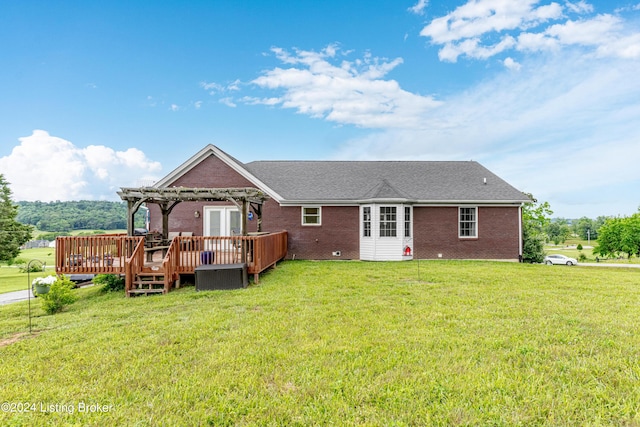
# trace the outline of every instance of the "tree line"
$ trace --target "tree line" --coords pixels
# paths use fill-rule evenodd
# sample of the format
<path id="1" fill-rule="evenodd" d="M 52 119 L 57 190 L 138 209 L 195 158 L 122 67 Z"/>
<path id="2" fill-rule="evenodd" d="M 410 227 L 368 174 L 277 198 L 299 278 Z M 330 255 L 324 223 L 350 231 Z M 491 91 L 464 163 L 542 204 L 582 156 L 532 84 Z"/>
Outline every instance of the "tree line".
<path id="1" fill-rule="evenodd" d="M 583 240 L 589 240 L 593 241 L 597 240 L 600 229 L 606 222 L 610 218 L 603 216 L 598 216 L 595 220 L 585 217 L 575 220 L 570 220 L 563 218 L 557 218 L 552 220 L 546 225 L 544 230 L 547 235 L 549 241 L 557 245 L 564 242 L 573 235 Z"/>
<path id="2" fill-rule="evenodd" d="M 615 257 L 625 254 L 629 257 L 634 256 L 640 256 L 640 210 L 629 217 L 607 217 L 601 216 L 594 220 L 584 217 L 571 222 L 563 218 L 551 220 L 552 211 L 548 202 L 539 202 L 530 194 L 526 194 L 532 201 L 523 205 L 523 261 L 537 263 L 542 262 L 545 255 L 544 246 L 545 242 L 562 243 L 572 235 L 585 240 L 592 240 L 595 245 L 593 254 L 605 257 Z"/>
<path id="3" fill-rule="evenodd" d="M 88 201 L 29 202 L 23 201 L 17 202 L 18 210 L 17 221 L 23 224 L 31 225 L 42 231 L 58 233 L 76 230 L 111 230 L 127 228 L 127 206 L 125 202 L 102 201 Z"/>

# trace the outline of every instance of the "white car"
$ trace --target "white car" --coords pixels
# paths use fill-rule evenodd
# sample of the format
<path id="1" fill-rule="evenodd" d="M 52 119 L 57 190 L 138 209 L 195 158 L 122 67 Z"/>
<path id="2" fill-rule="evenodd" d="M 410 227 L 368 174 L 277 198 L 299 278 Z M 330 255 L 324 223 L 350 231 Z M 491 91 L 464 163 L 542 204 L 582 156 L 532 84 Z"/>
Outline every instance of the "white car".
<path id="1" fill-rule="evenodd" d="M 576 259 L 568 257 L 564 255 L 558 254 L 554 254 L 544 257 L 544 264 L 551 265 L 555 264 L 571 266 L 573 265 L 577 265 L 578 263 Z"/>

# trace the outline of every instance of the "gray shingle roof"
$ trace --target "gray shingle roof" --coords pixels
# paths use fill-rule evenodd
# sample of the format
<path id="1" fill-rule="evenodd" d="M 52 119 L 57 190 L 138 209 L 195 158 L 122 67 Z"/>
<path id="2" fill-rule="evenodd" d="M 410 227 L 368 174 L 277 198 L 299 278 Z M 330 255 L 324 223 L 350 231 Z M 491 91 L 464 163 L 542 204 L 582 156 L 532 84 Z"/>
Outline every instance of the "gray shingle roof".
<path id="1" fill-rule="evenodd" d="M 475 161 L 255 161 L 243 165 L 248 171 L 281 196 L 287 201 L 306 202 L 344 202 L 377 199 L 421 202 L 520 202 L 529 200 L 522 193 Z"/>

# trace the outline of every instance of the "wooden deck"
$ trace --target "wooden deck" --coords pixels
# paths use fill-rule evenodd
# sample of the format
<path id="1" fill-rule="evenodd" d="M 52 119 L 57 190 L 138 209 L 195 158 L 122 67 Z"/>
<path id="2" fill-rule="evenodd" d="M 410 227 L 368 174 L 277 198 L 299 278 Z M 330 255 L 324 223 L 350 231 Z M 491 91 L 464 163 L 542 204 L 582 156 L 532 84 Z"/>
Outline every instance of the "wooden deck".
<path id="1" fill-rule="evenodd" d="M 127 295 L 142 293 L 170 292 L 182 274 L 194 274 L 196 268 L 203 264 L 225 264 L 246 263 L 248 273 L 254 275 L 254 282 L 259 282 L 259 274 L 286 256 L 287 250 L 287 231 L 257 235 L 225 237 L 221 236 L 182 236 L 174 238 L 165 249 L 145 252 L 144 237 L 121 235 L 104 235 L 73 237 L 57 237 L 56 242 L 56 274 L 117 274 L 125 276 Z"/>

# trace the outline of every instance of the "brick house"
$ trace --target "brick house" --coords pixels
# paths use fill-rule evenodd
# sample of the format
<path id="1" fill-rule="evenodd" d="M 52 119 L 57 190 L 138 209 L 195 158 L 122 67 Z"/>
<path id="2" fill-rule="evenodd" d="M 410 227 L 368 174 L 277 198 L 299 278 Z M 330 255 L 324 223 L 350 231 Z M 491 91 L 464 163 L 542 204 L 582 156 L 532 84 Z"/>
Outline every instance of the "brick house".
<path id="1" fill-rule="evenodd" d="M 475 161 L 256 161 L 244 164 L 213 145 L 208 145 L 155 184 L 154 187 L 225 188 L 255 187 L 271 197 L 262 206 L 262 231 L 272 232 L 284 230 L 288 232 L 288 257 L 299 259 L 356 259 L 365 260 L 444 259 L 489 259 L 518 260 L 522 253 L 522 204 L 530 200 L 525 195 Z M 169 218 L 169 229 L 204 236 L 214 235 L 229 236 L 240 230 L 240 212 L 234 204 L 223 202 L 191 202 L 177 205 Z M 159 229 L 161 218 L 158 207 L 151 204 L 151 229 Z M 247 222 L 249 231 L 257 231 L 257 215 L 250 211 Z"/>

